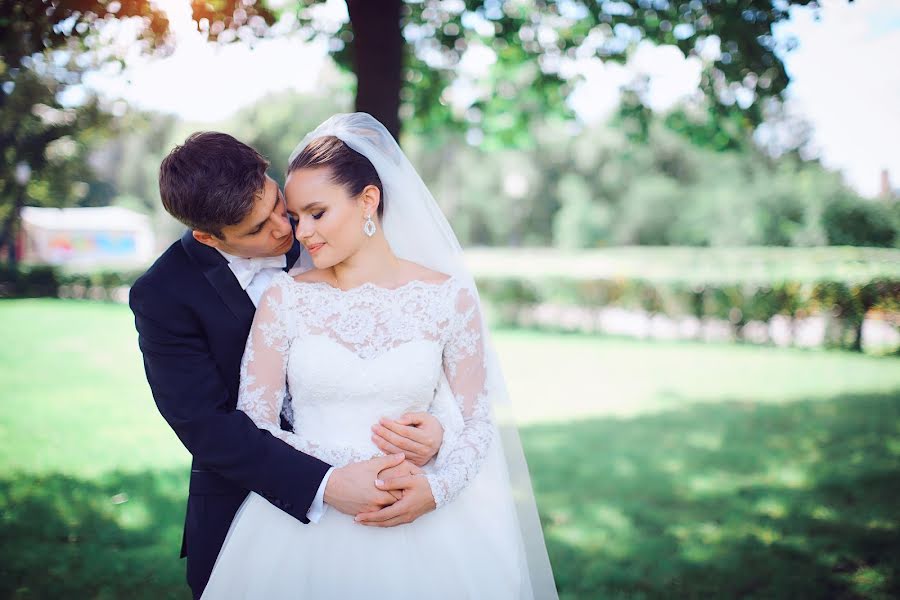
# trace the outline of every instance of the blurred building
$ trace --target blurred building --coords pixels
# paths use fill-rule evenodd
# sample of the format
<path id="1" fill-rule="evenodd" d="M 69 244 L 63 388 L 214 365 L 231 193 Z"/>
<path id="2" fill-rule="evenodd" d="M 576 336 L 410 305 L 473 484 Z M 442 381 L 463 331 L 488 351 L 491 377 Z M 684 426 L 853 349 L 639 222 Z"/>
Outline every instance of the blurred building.
<path id="1" fill-rule="evenodd" d="M 155 240 L 150 218 L 140 213 L 120 207 L 48 208 L 24 207 L 21 214 L 21 232 L 17 247 L 19 260 L 25 263 L 57 265 L 82 269 L 91 269 L 103 267 L 138 267 L 148 265 L 155 256 Z"/>

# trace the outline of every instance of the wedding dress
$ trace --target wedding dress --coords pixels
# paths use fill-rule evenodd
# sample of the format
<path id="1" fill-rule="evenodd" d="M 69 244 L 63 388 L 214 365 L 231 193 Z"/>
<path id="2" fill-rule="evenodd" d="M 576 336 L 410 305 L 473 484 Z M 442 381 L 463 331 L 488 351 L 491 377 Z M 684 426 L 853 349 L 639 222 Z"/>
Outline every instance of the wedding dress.
<path id="1" fill-rule="evenodd" d="M 425 468 L 438 509 L 405 526 L 374 528 L 354 523 L 353 517 L 329 508 L 319 523 L 304 525 L 253 494 L 238 512 L 203 598 L 475 598 L 496 599 L 529 597 L 530 591 L 521 589 L 518 537 L 511 497 L 494 497 L 491 484 L 479 485 L 478 469 L 498 443 L 484 395 L 485 377 L 479 310 L 474 298 L 452 277 L 441 283 L 414 281 L 392 290 L 368 284 L 345 292 L 324 283 L 299 283 L 281 272 L 263 297 L 243 362 L 239 405 L 255 422 L 298 449 L 338 467 L 384 454 L 372 443 L 370 427 L 382 416 L 397 418 L 405 412 L 427 410 L 439 385 L 447 385 L 457 400 L 465 425 L 456 435 L 446 439 L 434 465 Z M 295 433 L 284 432 L 277 426 L 286 381 L 290 388 L 294 414 Z"/>
<path id="2" fill-rule="evenodd" d="M 411 281 L 392 290 L 369 283 L 344 291 L 322 282 L 300 282 L 284 272 L 277 275 L 261 300 L 243 357 L 238 406 L 258 424 L 297 449 L 338 467 L 382 454 L 371 440 L 371 425 L 381 417 L 397 418 L 407 411 L 426 411 L 440 394 L 450 395 L 458 408 L 458 427 L 447 427 L 438 457 L 424 468 L 437 508 L 408 524 L 385 528 L 366 526 L 330 507 L 317 524 L 302 524 L 252 492 L 236 515 L 202 598 L 407 599 L 556 599 L 556 592 L 519 439 L 510 419 L 505 385 L 480 312 L 477 290 L 462 261 L 459 243 L 433 198 L 392 137 L 377 120 L 362 112 L 332 117 L 303 140 L 297 151 L 316 136 L 335 135 L 373 163 L 384 186 L 384 233 L 395 255 L 449 275 L 444 281 Z M 294 433 L 283 431 L 277 426 L 287 386 L 294 416 Z"/>

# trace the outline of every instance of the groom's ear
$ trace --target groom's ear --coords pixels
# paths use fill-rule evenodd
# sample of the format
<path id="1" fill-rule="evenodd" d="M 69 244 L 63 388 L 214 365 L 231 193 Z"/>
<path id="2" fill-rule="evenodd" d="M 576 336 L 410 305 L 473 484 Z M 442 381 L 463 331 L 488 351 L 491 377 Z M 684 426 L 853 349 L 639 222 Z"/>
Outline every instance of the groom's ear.
<path id="1" fill-rule="evenodd" d="M 209 233 L 196 230 L 192 230 L 192 235 L 196 241 L 208 246 L 218 249 L 221 245 L 221 241 L 215 236 Z"/>

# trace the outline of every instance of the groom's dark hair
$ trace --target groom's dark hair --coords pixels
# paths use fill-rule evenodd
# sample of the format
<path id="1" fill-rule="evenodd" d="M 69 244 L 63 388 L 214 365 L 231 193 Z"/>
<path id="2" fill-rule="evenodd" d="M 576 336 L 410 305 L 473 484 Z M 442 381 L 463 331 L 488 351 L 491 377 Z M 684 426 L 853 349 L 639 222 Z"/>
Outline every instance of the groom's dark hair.
<path id="1" fill-rule="evenodd" d="M 175 147 L 160 164 L 159 185 L 163 206 L 171 215 L 190 228 L 222 237 L 222 227 L 238 224 L 251 212 L 254 202 L 263 192 L 268 161 L 256 150 L 225 133 L 213 132 L 197 132 L 190 135 L 183 144 Z"/>
<path id="2" fill-rule="evenodd" d="M 351 148 L 336 136 L 324 136 L 312 140 L 291 162 L 287 171 L 288 176 L 294 171 L 307 168 L 328 168 L 331 173 L 331 182 L 344 186 L 350 196 L 359 196 L 368 184 L 376 186 L 380 193 L 380 200 L 377 212 L 379 219 L 383 217 L 385 200 L 383 186 L 377 171 L 368 158 Z"/>

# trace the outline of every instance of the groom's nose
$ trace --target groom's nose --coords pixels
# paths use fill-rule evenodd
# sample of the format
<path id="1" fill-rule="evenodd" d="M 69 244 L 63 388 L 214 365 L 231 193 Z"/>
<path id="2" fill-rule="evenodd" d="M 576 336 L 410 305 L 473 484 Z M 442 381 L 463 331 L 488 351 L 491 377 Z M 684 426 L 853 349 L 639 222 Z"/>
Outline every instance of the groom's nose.
<path id="1" fill-rule="evenodd" d="M 286 214 L 284 215 L 275 215 L 276 225 L 273 231 L 273 236 L 278 239 L 283 239 L 286 235 L 290 235 L 292 232 L 290 220 Z"/>

